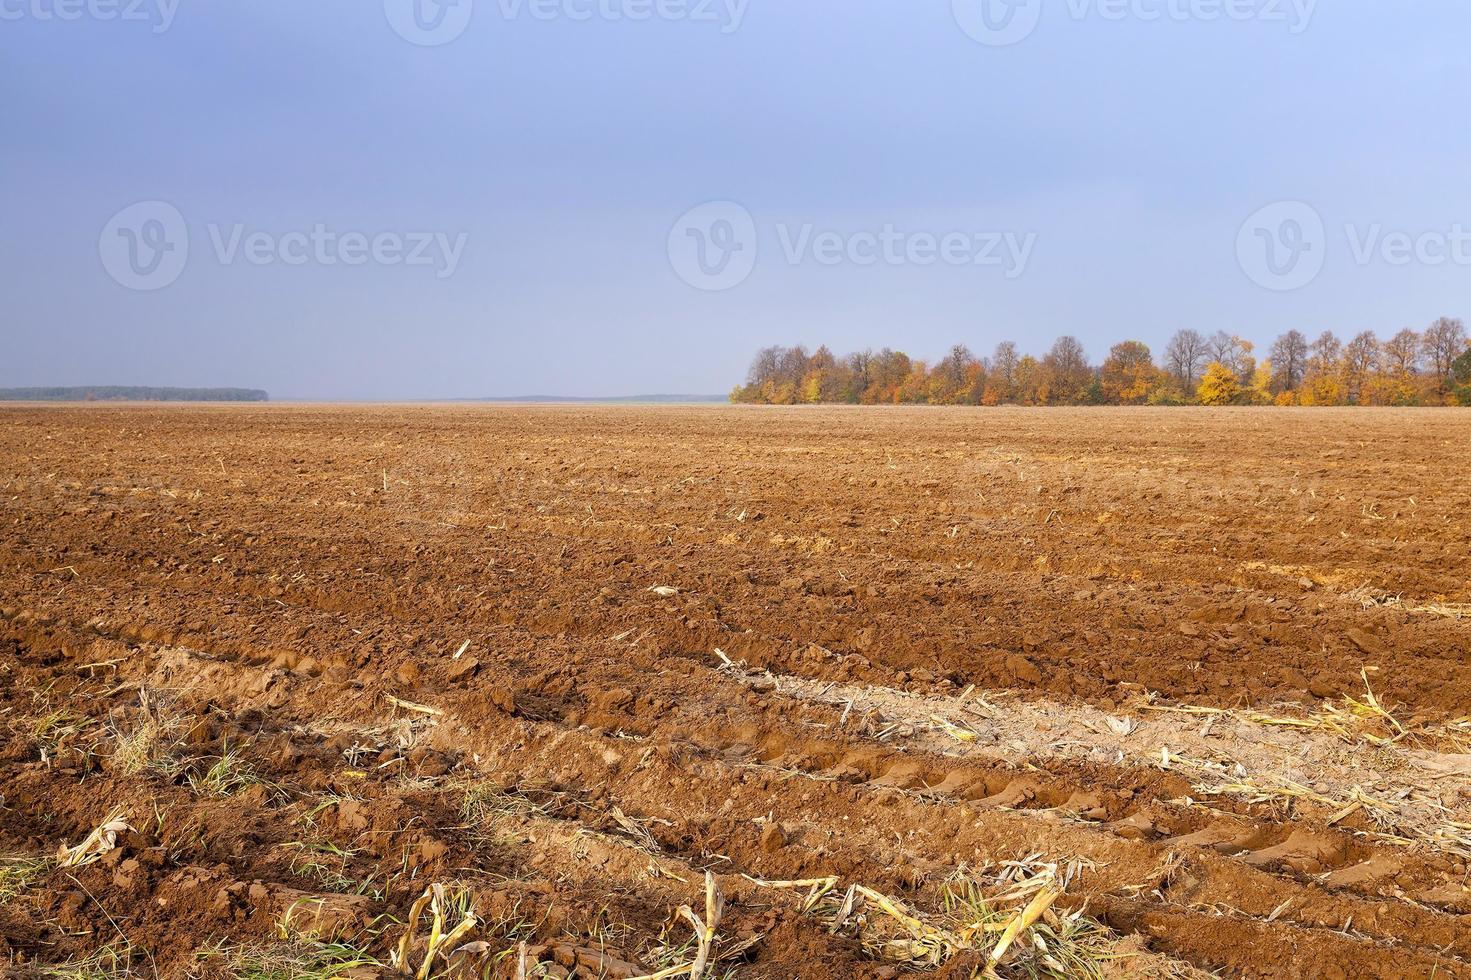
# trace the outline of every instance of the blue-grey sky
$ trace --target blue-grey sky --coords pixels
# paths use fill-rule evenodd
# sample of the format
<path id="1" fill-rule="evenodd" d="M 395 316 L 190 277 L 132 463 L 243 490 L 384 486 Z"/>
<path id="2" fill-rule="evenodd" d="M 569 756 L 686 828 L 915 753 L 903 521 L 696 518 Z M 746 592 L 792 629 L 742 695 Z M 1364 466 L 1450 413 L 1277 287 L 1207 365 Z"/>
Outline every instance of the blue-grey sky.
<path id="1" fill-rule="evenodd" d="M 1266 344 L 1284 329 L 1388 332 L 1471 311 L 1471 131 L 1465 124 L 1471 8 L 1462 0 L 1389 4 L 1331 0 L 992 0 L 800 0 L 406 0 L 0 0 L 0 386 L 67 384 L 235 385 L 265 387 L 277 398 L 357 399 L 729 391 L 759 346 L 794 341 L 846 350 L 883 344 L 934 357 L 958 340 L 983 353 L 1005 338 L 1040 352 L 1061 332 L 1079 336 L 1095 360 L 1117 339 L 1140 338 L 1158 350 L 1177 327 L 1232 331 Z"/>

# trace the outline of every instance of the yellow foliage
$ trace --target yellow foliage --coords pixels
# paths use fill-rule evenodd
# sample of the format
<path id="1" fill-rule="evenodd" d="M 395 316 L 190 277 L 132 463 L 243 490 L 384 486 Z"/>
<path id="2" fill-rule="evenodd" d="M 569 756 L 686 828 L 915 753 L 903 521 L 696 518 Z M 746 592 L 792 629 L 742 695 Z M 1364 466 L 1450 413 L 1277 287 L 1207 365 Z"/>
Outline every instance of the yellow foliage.
<path id="1" fill-rule="evenodd" d="M 1240 394 L 1240 385 L 1234 373 L 1220 362 L 1211 362 L 1197 390 L 1197 398 L 1202 405 L 1218 406 L 1232 404 Z"/>
<path id="2" fill-rule="evenodd" d="M 1419 394 L 1409 375 L 1382 375 L 1371 379 L 1365 384 L 1362 399 L 1367 404 L 1383 406 L 1408 406 L 1418 404 Z"/>
<path id="3" fill-rule="evenodd" d="M 804 377 L 802 382 L 801 399 L 804 403 L 815 404 L 822 400 L 824 378 L 822 370 L 814 370 L 808 372 Z"/>
<path id="4" fill-rule="evenodd" d="M 1270 361 L 1264 359 L 1255 369 L 1251 377 L 1251 382 L 1248 390 L 1251 402 L 1260 405 L 1272 405 L 1274 400 L 1270 390 L 1273 374 L 1273 370 Z"/>
<path id="5" fill-rule="evenodd" d="M 762 393 L 765 403 L 779 405 L 788 405 L 796 403 L 798 393 L 795 385 L 790 382 L 783 382 L 769 381 L 763 386 Z"/>
<path id="6" fill-rule="evenodd" d="M 1336 406 L 1344 404 L 1345 394 L 1343 386 L 1339 379 L 1331 375 L 1321 374 L 1310 379 L 1304 386 L 1300 394 L 1301 405 L 1310 406 Z"/>

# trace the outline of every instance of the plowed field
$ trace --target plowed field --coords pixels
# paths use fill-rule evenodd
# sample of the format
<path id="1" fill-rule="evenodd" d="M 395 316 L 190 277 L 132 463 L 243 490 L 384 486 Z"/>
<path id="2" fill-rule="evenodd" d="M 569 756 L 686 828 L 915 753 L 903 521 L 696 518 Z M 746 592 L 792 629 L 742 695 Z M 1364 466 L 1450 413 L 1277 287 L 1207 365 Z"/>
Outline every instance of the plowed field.
<path id="1" fill-rule="evenodd" d="M 826 978 L 1032 976 L 1471 977 L 1471 412 L 1422 410 L 910 410 L 546 407 L 0 407 L 0 963 L 23 975 L 313 978 L 344 976 Z"/>

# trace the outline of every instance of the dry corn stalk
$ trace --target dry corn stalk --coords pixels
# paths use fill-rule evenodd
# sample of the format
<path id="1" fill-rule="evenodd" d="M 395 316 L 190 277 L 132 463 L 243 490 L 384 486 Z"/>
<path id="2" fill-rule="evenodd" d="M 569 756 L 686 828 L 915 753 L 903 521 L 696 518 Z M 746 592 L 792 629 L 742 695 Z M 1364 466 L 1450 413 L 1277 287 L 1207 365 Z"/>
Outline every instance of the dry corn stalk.
<path id="1" fill-rule="evenodd" d="M 428 980 L 435 958 L 446 950 L 450 949 L 479 924 L 473 911 L 466 913 L 464 918 L 446 932 L 446 911 L 448 904 L 445 888 L 441 883 L 433 883 L 411 906 L 403 935 L 391 959 L 391 964 L 403 976 L 413 976 L 418 980 Z M 427 905 L 432 916 L 426 952 L 417 972 L 413 969 L 410 957 L 411 948 L 418 931 L 418 924 Z"/>
<path id="2" fill-rule="evenodd" d="M 694 913 L 688 905 L 680 906 L 679 913 L 692 923 L 698 945 L 697 953 L 689 971 L 690 980 L 701 980 L 709 962 L 711 951 L 724 906 L 724 897 L 712 872 L 706 871 L 706 891 L 705 914 L 703 919 Z"/>
<path id="3" fill-rule="evenodd" d="M 671 980 L 675 977 L 687 976 L 691 980 L 702 980 L 708 967 L 712 961 L 712 954 L 724 908 L 724 895 L 714 874 L 706 870 L 705 885 L 705 913 L 703 918 L 688 905 L 682 905 L 676 913 L 689 922 L 693 928 L 697 945 L 696 956 L 691 960 L 633 980 Z"/>
<path id="4" fill-rule="evenodd" d="M 831 931 L 856 938 L 870 955 L 916 969 L 938 967 L 962 951 L 986 954 L 987 976 L 994 976 L 1014 948 L 1018 955 L 1033 955 L 1065 940 L 1059 937 L 1071 930 L 1087 933 L 1083 942 L 1074 941 L 1073 948 L 1101 960 L 1095 949 L 1102 927 L 1088 933 L 1090 926 L 1077 915 L 1059 919 L 1050 910 L 1081 865 L 1060 866 L 1042 862 L 1037 854 L 1024 860 L 1000 864 L 989 880 L 987 896 L 974 881 L 965 882 L 965 890 L 955 895 L 947 891 L 946 907 L 942 917 L 925 916 L 877 890 L 857 883 L 840 890 L 837 877 L 787 881 L 748 880 L 761 887 L 794 890 L 809 889 L 801 902 L 802 911 L 827 920 Z M 1044 975 L 1074 975 L 1055 968 L 1050 952 L 1042 962 Z M 1030 942 L 1024 946 L 1020 941 L 1030 934 Z"/>
<path id="5" fill-rule="evenodd" d="M 939 715 L 932 715 L 930 719 L 941 731 L 960 742 L 971 742 L 976 740 L 978 736 L 975 731 L 947 719 Z"/>
<path id="6" fill-rule="evenodd" d="M 63 844 L 58 848 L 57 859 L 58 865 L 62 867 L 76 867 L 89 864 L 99 859 L 117 846 L 116 841 L 118 834 L 134 830 L 125 820 L 121 808 L 113 808 L 100 826 L 90 832 L 82 842 L 70 848 Z"/>
<path id="7" fill-rule="evenodd" d="M 1258 725 L 1325 732 L 1346 742 L 1362 742 L 1378 747 L 1392 745 L 1413 734 L 1424 734 L 1434 736 L 1435 732 L 1415 733 L 1405 728 L 1383 704 L 1374 692 L 1368 677 L 1369 667 L 1360 669 L 1366 692 L 1362 699 L 1344 695 L 1341 705 L 1330 703 L 1304 717 L 1277 716 L 1255 711 L 1243 711 L 1187 705 L 1141 705 L 1145 710 L 1181 714 L 1233 717 Z M 1453 735 L 1453 724 L 1442 735 Z"/>
<path id="8" fill-rule="evenodd" d="M 443 714 L 441 709 L 401 699 L 391 695 L 385 695 L 385 699 L 391 704 L 404 710 L 417 713 L 434 716 L 439 716 Z"/>
<path id="9" fill-rule="evenodd" d="M 1421 793 L 1398 794 L 1391 800 L 1375 798 L 1355 785 L 1346 799 L 1330 797 L 1293 781 L 1284 779 L 1260 783 L 1241 778 L 1218 784 L 1200 786 L 1201 792 L 1212 795 L 1231 795 L 1253 804 L 1279 800 L 1306 801 L 1332 810 L 1328 825 L 1337 825 L 1355 813 L 1362 811 L 1376 828 L 1374 832 L 1365 831 L 1366 835 L 1385 843 L 1405 847 L 1424 846 L 1463 858 L 1471 858 L 1471 824 L 1454 820 L 1447 808 L 1431 796 Z"/>
<path id="10" fill-rule="evenodd" d="M 608 814 L 635 842 L 645 850 L 653 854 L 659 854 L 661 849 L 657 841 L 649 830 L 647 826 L 634 819 L 627 816 L 616 804 L 609 808 Z"/>
<path id="11" fill-rule="evenodd" d="M 1017 937 L 1032 927 L 1043 914 L 1063 894 L 1060 889 L 1049 886 L 1038 892 L 1023 910 L 1009 921 L 988 958 L 987 974 L 995 977 L 995 968 Z"/>

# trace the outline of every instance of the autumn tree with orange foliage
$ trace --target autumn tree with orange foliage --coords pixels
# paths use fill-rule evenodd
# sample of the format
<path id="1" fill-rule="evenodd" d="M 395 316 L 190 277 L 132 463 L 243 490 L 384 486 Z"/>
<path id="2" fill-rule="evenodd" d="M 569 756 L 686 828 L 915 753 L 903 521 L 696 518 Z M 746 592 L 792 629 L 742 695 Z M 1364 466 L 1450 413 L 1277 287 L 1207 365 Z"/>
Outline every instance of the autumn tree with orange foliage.
<path id="1" fill-rule="evenodd" d="M 1126 341 L 1114 346 L 1100 369 L 1102 388 L 1105 398 L 1109 403 L 1129 405 L 1145 403 L 1151 394 L 1162 382 L 1162 372 L 1154 365 L 1149 347 L 1138 341 Z"/>

